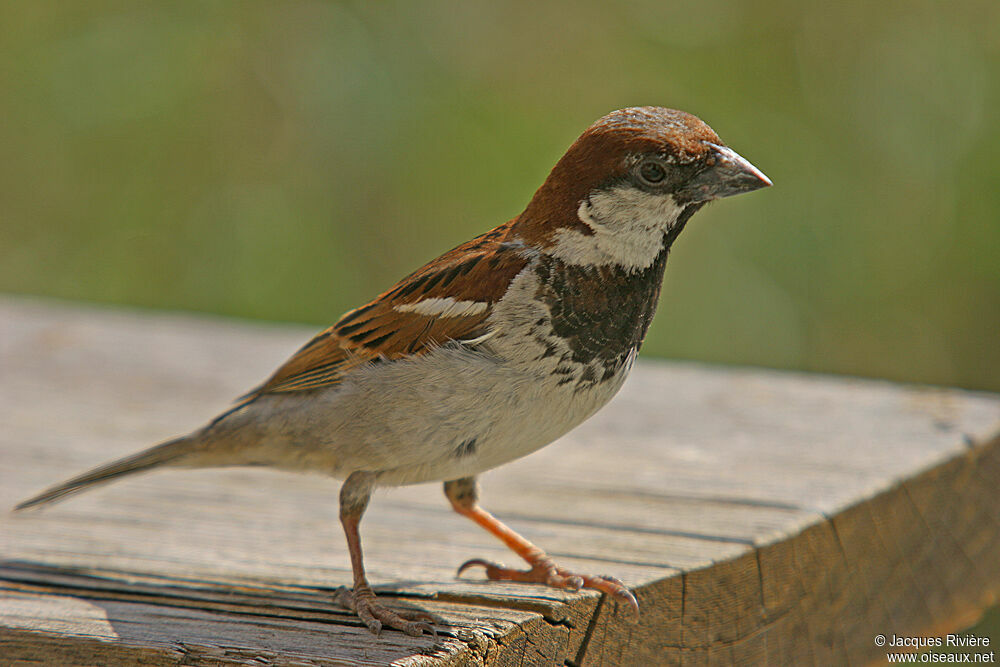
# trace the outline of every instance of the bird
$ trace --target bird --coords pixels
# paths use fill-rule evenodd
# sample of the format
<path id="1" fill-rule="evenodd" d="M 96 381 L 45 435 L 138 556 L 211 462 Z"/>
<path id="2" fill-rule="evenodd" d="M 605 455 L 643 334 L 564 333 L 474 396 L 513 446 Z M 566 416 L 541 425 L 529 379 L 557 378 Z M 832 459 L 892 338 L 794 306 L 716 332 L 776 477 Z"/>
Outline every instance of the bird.
<path id="1" fill-rule="evenodd" d="M 570 431 L 609 402 L 629 375 L 658 305 L 665 266 L 672 245 L 692 216 L 708 202 L 773 185 L 764 174 L 732 149 L 701 119 L 680 110 L 647 106 L 618 109 L 597 120 L 572 143 L 519 215 L 432 260 L 312 338 L 266 380 L 200 429 L 81 474 L 17 505 L 16 510 L 43 505 L 103 482 L 160 467 L 193 468 L 248 465 L 324 474 L 340 480 L 339 515 L 352 564 L 353 588 L 340 588 L 334 601 L 354 612 L 375 636 L 387 626 L 413 636 L 436 634 L 433 615 L 411 610 L 393 610 L 376 597 L 365 573 L 359 525 L 374 488 L 440 481 L 451 507 L 501 540 L 528 565 L 524 570 L 481 559 L 468 560 L 458 570 L 482 566 L 488 579 L 542 584 L 565 589 L 595 589 L 624 604 L 638 620 L 637 598 L 619 578 L 571 572 L 480 506 L 476 475 L 534 452 Z"/>

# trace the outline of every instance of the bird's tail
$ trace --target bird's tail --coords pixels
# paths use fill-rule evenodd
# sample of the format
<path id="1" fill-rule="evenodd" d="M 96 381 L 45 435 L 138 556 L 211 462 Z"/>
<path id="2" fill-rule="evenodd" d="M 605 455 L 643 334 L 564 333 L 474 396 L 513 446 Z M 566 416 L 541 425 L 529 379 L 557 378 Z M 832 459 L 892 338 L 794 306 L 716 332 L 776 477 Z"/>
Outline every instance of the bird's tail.
<path id="1" fill-rule="evenodd" d="M 183 465 L 182 460 L 197 449 L 201 439 L 194 434 L 169 441 L 94 469 L 53 487 L 17 505 L 14 509 L 17 511 L 50 503 L 93 486 L 113 480 L 122 476 L 147 470 L 162 465 Z"/>

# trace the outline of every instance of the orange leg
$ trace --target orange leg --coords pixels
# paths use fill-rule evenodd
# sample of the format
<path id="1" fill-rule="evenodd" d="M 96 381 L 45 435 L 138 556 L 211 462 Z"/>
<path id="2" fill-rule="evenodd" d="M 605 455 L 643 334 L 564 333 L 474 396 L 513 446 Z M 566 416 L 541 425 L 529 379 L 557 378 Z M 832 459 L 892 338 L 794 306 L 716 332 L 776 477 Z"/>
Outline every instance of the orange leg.
<path id="1" fill-rule="evenodd" d="M 471 559 L 459 567 L 458 574 L 473 566 L 484 566 L 488 579 L 536 583 L 542 583 L 554 587 L 574 590 L 589 588 L 601 591 L 629 605 L 637 620 L 639 613 L 638 602 L 623 582 L 613 577 L 575 574 L 560 567 L 539 548 L 508 527 L 478 505 L 478 492 L 475 478 L 470 477 L 446 482 L 444 486 L 445 493 L 456 512 L 469 518 L 502 541 L 531 567 L 526 571 L 506 567 L 501 564 L 479 559 Z"/>

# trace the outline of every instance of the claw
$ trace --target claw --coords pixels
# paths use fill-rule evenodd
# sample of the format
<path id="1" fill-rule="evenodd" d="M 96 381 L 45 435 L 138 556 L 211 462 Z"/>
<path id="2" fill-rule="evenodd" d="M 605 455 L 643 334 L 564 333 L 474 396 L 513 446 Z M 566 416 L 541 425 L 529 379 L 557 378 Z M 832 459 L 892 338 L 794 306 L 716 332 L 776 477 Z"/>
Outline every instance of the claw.
<path id="1" fill-rule="evenodd" d="M 622 588 L 616 591 L 615 595 L 628 604 L 632 610 L 636 622 L 638 622 L 639 614 L 639 607 L 638 602 L 634 594 L 619 580 L 615 578 L 612 578 L 602 577 L 616 584 Z"/>
<path id="2" fill-rule="evenodd" d="M 639 623 L 640 614 L 638 602 L 634 594 L 627 588 L 624 588 L 612 594 L 621 601 L 629 605 L 632 612 L 631 619 L 633 623 Z"/>
<path id="3" fill-rule="evenodd" d="M 471 559 L 460 565 L 455 576 L 460 577 L 464 571 L 470 567 L 477 566 L 481 566 L 488 571 L 492 568 L 497 569 L 505 569 L 502 564 L 492 562 L 481 559 Z"/>
<path id="4" fill-rule="evenodd" d="M 596 589 L 616 598 L 620 601 L 628 604 L 632 612 L 632 621 L 638 624 L 639 616 L 639 607 L 637 599 L 625 584 L 618 578 L 608 575 L 600 575 L 592 577 L 586 577 L 585 587 Z"/>

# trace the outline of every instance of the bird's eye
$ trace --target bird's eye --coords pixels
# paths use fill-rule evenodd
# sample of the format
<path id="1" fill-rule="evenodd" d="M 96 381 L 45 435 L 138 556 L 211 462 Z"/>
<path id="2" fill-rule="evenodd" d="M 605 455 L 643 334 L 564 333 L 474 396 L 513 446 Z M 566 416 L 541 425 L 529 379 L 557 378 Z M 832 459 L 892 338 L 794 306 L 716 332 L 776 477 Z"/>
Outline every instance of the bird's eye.
<path id="1" fill-rule="evenodd" d="M 654 185 L 663 181 L 666 176 L 666 172 L 663 166 L 659 161 L 653 160 L 646 160 L 640 164 L 638 171 L 638 175 L 643 182 L 650 185 Z"/>

